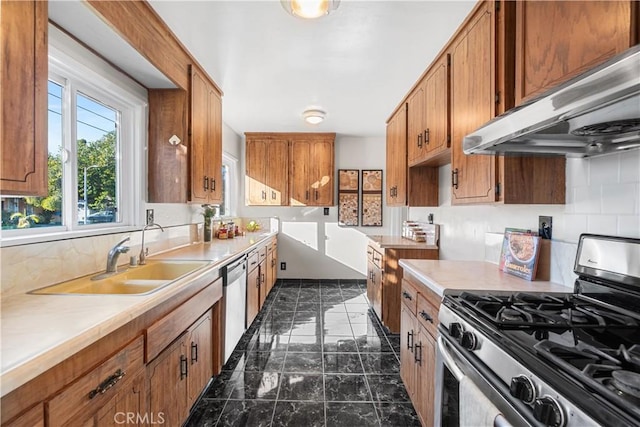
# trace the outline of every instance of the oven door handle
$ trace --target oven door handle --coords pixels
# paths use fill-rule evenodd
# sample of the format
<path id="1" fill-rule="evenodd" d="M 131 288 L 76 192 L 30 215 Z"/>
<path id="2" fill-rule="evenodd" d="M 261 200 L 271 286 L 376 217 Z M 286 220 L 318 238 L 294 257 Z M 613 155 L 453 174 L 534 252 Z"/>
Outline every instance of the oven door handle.
<path id="1" fill-rule="evenodd" d="M 440 334 L 437 339 L 438 343 L 438 348 L 441 355 L 445 364 L 451 372 L 457 381 L 460 382 L 465 376 L 465 375 L 455 362 L 447 349 L 448 345 Z"/>

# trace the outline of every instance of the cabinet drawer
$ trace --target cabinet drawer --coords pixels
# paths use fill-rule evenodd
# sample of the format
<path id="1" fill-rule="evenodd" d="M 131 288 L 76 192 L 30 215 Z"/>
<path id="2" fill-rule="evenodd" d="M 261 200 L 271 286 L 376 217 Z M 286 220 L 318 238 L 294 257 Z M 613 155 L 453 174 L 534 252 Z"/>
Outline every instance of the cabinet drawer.
<path id="1" fill-rule="evenodd" d="M 260 261 L 259 260 L 259 255 L 258 250 L 254 250 L 248 253 L 248 272 L 250 272 L 255 268 L 257 267 Z"/>
<path id="2" fill-rule="evenodd" d="M 263 246 L 258 250 L 259 262 L 259 263 L 263 262 L 266 258 L 267 252 L 267 246 Z"/>
<path id="3" fill-rule="evenodd" d="M 434 338 L 437 337 L 438 315 L 438 308 L 432 305 L 422 294 L 418 294 L 417 299 L 417 317 L 420 322 L 424 327 Z"/>
<path id="4" fill-rule="evenodd" d="M 137 371 L 144 367 L 144 338 L 140 336 L 123 349 L 87 374 L 82 377 L 69 387 L 48 402 L 48 426 L 52 427 L 68 425 L 67 421 L 84 411 L 88 414 L 103 406 L 127 384 L 130 378 L 134 378 Z"/>
<path id="5" fill-rule="evenodd" d="M 367 246 L 367 259 L 371 261 L 373 261 L 373 256 L 374 250 L 371 246 Z"/>
<path id="6" fill-rule="evenodd" d="M 199 317 L 219 300 L 222 296 L 222 279 L 219 279 L 214 282 L 180 306 L 152 325 L 147 330 L 147 337 L 146 360 L 148 362 L 154 359 L 162 350 L 168 346 L 195 322 Z"/>
<path id="7" fill-rule="evenodd" d="M 275 238 L 273 238 L 271 242 L 268 244 L 267 249 L 267 253 L 270 253 L 277 249 L 277 239 Z"/>
<path id="8" fill-rule="evenodd" d="M 402 281 L 401 298 L 403 302 L 410 310 L 416 316 L 417 306 L 417 300 L 418 292 L 410 283 L 403 279 Z"/>
<path id="9" fill-rule="evenodd" d="M 372 261 L 373 263 L 378 269 L 383 270 L 384 256 L 379 252 L 374 250 L 372 256 Z"/>

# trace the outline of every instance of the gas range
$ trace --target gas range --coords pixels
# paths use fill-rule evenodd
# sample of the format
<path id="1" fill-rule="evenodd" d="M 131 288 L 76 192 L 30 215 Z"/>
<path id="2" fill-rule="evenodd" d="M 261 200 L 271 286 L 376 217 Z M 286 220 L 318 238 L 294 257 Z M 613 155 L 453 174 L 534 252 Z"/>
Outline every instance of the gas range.
<path id="1" fill-rule="evenodd" d="M 486 378 L 494 377 L 493 388 L 502 393 L 514 413 L 519 413 L 515 424 L 553 426 L 625 426 L 640 425 L 640 240 L 591 235 L 581 235 L 574 271 L 579 275 L 573 293 L 561 294 L 522 293 L 511 295 L 465 293 L 455 296 L 445 296 L 439 316 L 441 334 L 445 344 L 455 348 L 456 352 L 477 366 Z"/>

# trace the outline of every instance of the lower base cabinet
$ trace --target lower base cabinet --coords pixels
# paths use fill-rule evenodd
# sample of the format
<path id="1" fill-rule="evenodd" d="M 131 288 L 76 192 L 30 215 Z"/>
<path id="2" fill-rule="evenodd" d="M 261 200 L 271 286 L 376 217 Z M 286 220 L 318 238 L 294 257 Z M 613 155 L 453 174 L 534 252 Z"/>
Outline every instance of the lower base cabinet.
<path id="1" fill-rule="evenodd" d="M 404 296 L 401 311 L 400 374 L 410 397 L 423 426 L 432 427 L 434 422 L 435 376 L 436 356 L 437 314 L 439 307 L 439 299 L 431 292 L 423 288 L 416 288 L 408 281 L 403 279 L 402 286 Z"/>
<path id="2" fill-rule="evenodd" d="M 131 426 L 146 426 L 155 423 L 160 423 L 163 421 L 162 417 L 152 415 L 147 410 L 146 376 L 143 370 L 121 391 L 104 407 L 100 410 L 95 418 L 95 424 L 91 423 L 97 427 L 112 427 L 124 425 Z"/>

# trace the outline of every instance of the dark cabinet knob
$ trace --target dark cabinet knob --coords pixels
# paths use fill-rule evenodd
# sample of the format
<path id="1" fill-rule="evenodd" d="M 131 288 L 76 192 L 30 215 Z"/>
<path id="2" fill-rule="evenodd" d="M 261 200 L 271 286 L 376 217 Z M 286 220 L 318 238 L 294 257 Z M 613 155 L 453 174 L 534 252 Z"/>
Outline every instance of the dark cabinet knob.
<path id="1" fill-rule="evenodd" d="M 449 332 L 450 336 L 451 336 L 457 340 L 459 340 L 462 336 L 463 332 L 463 328 L 461 324 L 456 322 L 449 324 Z"/>
<path id="2" fill-rule="evenodd" d="M 533 414 L 534 418 L 542 423 L 546 426 L 553 427 L 562 427 L 565 425 L 565 421 L 563 412 L 556 400 L 549 396 L 545 396 L 535 400 L 533 408 Z"/>
<path id="3" fill-rule="evenodd" d="M 462 346 L 468 350 L 475 350 L 477 347 L 477 340 L 476 336 L 472 332 L 466 331 L 462 333 L 460 340 L 461 347 Z"/>
<path id="4" fill-rule="evenodd" d="M 534 403 L 536 397 L 536 393 L 534 385 L 532 381 L 527 377 L 523 375 L 511 378 L 510 389 L 510 394 L 520 400 L 528 404 Z"/>

